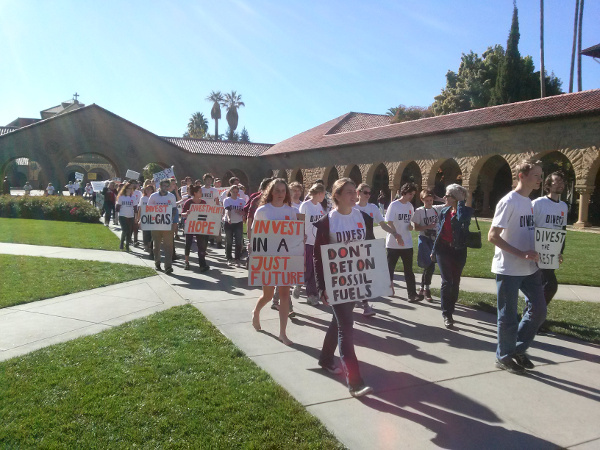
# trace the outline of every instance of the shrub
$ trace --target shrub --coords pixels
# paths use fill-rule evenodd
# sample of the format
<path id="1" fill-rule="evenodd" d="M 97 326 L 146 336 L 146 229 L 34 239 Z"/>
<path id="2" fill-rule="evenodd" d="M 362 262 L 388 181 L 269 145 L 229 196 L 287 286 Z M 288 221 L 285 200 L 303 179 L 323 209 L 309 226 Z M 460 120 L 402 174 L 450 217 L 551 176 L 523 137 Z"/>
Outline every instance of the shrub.
<path id="1" fill-rule="evenodd" d="M 95 223 L 99 221 L 100 217 L 100 212 L 86 200 L 80 197 L 48 196 L 50 197 L 0 195 L 0 217 L 50 220 Z"/>

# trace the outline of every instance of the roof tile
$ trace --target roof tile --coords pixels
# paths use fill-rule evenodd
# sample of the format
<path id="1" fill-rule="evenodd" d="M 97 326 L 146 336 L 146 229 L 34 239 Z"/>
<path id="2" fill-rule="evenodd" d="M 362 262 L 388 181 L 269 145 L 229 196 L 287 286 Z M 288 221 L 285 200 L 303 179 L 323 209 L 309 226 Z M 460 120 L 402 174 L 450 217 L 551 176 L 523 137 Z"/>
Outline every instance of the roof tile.
<path id="1" fill-rule="evenodd" d="M 166 140 L 191 153 L 222 155 L 245 156 L 259 156 L 271 147 L 273 144 L 265 144 L 249 143 L 233 141 L 226 141 L 188 138 L 168 137 L 162 137 Z"/>

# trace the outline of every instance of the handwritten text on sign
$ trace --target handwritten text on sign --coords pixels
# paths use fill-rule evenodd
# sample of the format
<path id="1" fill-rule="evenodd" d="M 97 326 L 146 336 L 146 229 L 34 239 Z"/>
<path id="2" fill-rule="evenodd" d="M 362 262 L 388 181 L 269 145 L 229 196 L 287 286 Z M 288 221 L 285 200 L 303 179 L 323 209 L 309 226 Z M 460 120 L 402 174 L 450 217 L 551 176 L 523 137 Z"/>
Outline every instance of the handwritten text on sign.
<path id="1" fill-rule="evenodd" d="M 553 229 L 535 227 L 535 250 L 539 253 L 540 257 L 538 264 L 538 267 L 542 269 L 559 269 L 559 258 L 566 236 L 566 231 Z"/>
<path id="2" fill-rule="evenodd" d="M 142 204 L 140 212 L 140 219 L 141 229 L 144 231 L 159 230 L 166 231 L 172 229 L 172 207 L 168 205 L 157 205 L 151 206 Z"/>
<path id="3" fill-rule="evenodd" d="M 153 174 L 153 180 L 158 190 L 160 183 L 161 180 L 175 177 L 173 168 L 168 168 L 160 172 L 156 173 Z"/>
<path id="4" fill-rule="evenodd" d="M 249 272 L 248 276 L 249 286 L 288 286 L 304 284 L 304 222 L 300 221 L 274 220 L 255 220 L 253 224 L 251 236 L 251 250 L 248 268 Z"/>
<path id="5" fill-rule="evenodd" d="M 325 284 L 329 303 L 333 305 L 350 302 L 366 300 L 382 296 L 393 295 L 387 265 L 385 246 L 385 240 L 377 240 L 361 241 L 326 245 L 321 247 Z"/>
<path id="6" fill-rule="evenodd" d="M 189 209 L 187 218 L 185 223 L 184 234 L 198 234 L 218 236 L 220 234 L 221 222 L 224 210 L 222 206 L 203 204 L 192 204 Z"/>

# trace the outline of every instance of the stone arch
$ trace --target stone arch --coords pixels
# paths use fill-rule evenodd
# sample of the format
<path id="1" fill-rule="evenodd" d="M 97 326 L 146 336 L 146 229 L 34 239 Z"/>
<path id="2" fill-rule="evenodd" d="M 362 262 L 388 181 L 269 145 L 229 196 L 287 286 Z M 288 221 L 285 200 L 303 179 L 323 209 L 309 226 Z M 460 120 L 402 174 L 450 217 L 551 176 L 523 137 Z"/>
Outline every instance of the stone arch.
<path id="1" fill-rule="evenodd" d="M 452 158 L 448 158 L 446 159 L 439 159 L 431 166 L 427 178 L 427 187 L 432 188 L 437 195 L 441 197 L 445 194 L 445 187 L 456 182 L 462 185 L 462 171 L 457 161 Z"/>
<path id="2" fill-rule="evenodd" d="M 372 192 L 370 202 L 377 203 L 377 198 L 379 194 L 379 191 L 383 191 L 389 202 L 391 199 L 391 193 L 389 188 L 390 182 L 390 178 L 388 170 L 384 163 L 381 162 L 372 164 L 367 173 L 366 179 L 366 183 L 370 185 Z"/>
<path id="3" fill-rule="evenodd" d="M 44 189 L 47 186 L 48 180 L 44 166 L 37 160 L 27 157 L 22 157 L 18 156 L 9 159 L 0 166 L 0 179 L 4 180 L 5 175 L 9 177 L 11 187 L 22 187 L 28 180 L 35 191 L 37 190 L 41 184 Z"/>
<path id="4" fill-rule="evenodd" d="M 469 187 L 472 192 L 472 206 L 483 215 L 490 215 L 498 201 L 507 193 L 512 189 L 512 169 L 508 162 L 500 155 L 489 155 L 487 156 L 478 158 L 471 170 L 469 181 Z"/>
<path id="5" fill-rule="evenodd" d="M 421 169 L 415 160 L 408 160 L 407 161 L 403 161 L 398 165 L 394 175 L 393 181 L 393 185 L 395 189 L 399 189 L 404 183 L 409 182 L 414 182 L 420 188 L 422 184 L 422 176 Z"/>
<path id="6" fill-rule="evenodd" d="M 589 218 L 588 219 L 591 225 L 596 226 L 600 226 L 600 167 L 596 166 L 596 174 L 594 182 L 590 196 Z"/>
<path id="7" fill-rule="evenodd" d="M 284 169 L 273 169 L 271 174 L 269 176 L 273 178 L 284 178 L 287 182 L 288 178 L 287 171 Z"/>
<path id="8" fill-rule="evenodd" d="M 288 180 L 290 183 L 296 181 L 300 183 L 300 184 L 304 184 L 304 179 L 303 170 L 300 168 L 291 171 Z"/>
<path id="9" fill-rule="evenodd" d="M 87 174 L 87 178 L 91 181 L 104 181 L 109 179 L 112 177 L 110 173 L 101 168 L 92 168 Z M 96 175 L 95 178 L 91 175 Z"/>
<path id="10" fill-rule="evenodd" d="M 87 180 L 87 170 L 83 167 L 77 164 L 69 163 L 65 169 L 65 175 L 67 182 L 71 181 L 75 181 L 75 172 L 78 172 L 83 174 L 84 175 L 83 182 L 85 183 Z"/>
<path id="11" fill-rule="evenodd" d="M 336 180 L 340 178 L 339 173 L 336 167 L 332 165 L 332 167 L 327 168 L 324 173 L 323 180 L 325 183 L 326 190 L 330 192 L 333 184 Z"/>
<path id="12" fill-rule="evenodd" d="M 346 166 L 344 171 L 342 177 L 346 177 L 352 179 L 353 181 L 357 186 L 363 182 L 363 179 L 361 171 L 358 165 L 352 165 L 352 164 Z"/>

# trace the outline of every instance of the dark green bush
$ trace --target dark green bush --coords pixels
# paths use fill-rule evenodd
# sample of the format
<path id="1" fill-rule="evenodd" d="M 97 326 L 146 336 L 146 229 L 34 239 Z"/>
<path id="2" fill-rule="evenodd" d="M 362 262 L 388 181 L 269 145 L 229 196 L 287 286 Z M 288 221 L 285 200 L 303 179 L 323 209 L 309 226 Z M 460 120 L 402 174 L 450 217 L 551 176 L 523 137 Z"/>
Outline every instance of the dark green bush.
<path id="1" fill-rule="evenodd" d="M 86 200 L 80 197 L 74 197 L 52 196 L 47 197 L 29 196 L 18 196 L 0 195 L 0 217 L 11 218 L 18 218 L 50 220 L 95 223 L 99 221 L 100 217 L 100 212 Z"/>

